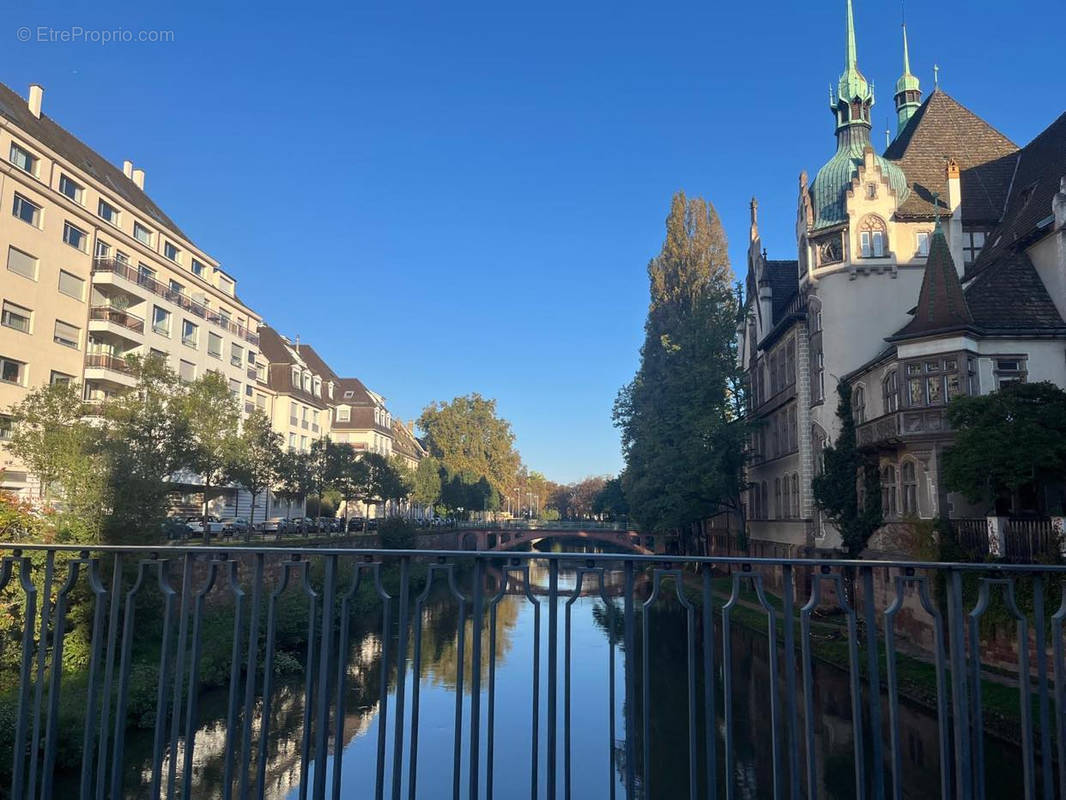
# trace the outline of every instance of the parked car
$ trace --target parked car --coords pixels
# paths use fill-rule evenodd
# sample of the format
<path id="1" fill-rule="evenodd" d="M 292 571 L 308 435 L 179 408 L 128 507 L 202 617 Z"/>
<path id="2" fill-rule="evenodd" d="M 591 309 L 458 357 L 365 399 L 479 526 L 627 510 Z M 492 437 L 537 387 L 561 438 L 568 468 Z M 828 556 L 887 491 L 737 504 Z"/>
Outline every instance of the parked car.
<path id="1" fill-rule="evenodd" d="M 206 519 L 207 531 L 208 535 L 221 535 L 224 530 L 223 522 L 217 517 L 209 514 Z M 204 519 L 201 515 L 187 518 L 186 523 L 193 534 L 202 535 L 204 532 Z"/>
<path id="2" fill-rule="evenodd" d="M 373 531 L 378 529 L 379 520 L 376 518 L 371 518 L 366 521 L 366 530 Z"/>
<path id="3" fill-rule="evenodd" d="M 288 520 L 284 517 L 277 516 L 269 518 L 260 524 L 259 530 L 263 532 L 270 532 L 280 534 L 288 532 L 289 527 Z"/>
<path id="4" fill-rule="evenodd" d="M 321 532 L 331 533 L 339 531 L 339 522 L 336 518 L 326 517 L 320 517 L 317 519 L 318 529 Z"/>
<path id="5" fill-rule="evenodd" d="M 250 531 L 251 527 L 247 519 L 238 517 L 228 517 L 221 520 L 223 527 L 223 535 L 243 535 Z"/>
<path id="6" fill-rule="evenodd" d="M 306 532 L 312 533 L 319 532 L 320 529 L 317 518 L 304 517 L 304 528 Z"/>
<path id="7" fill-rule="evenodd" d="M 189 538 L 191 531 L 189 526 L 184 519 L 175 517 L 169 517 L 163 522 L 161 526 L 164 537 L 171 540 L 177 540 Z"/>
<path id="8" fill-rule="evenodd" d="M 306 521 L 304 517 L 295 516 L 288 519 L 288 533 L 303 533 L 307 532 L 306 527 Z"/>
<path id="9" fill-rule="evenodd" d="M 363 531 L 365 519 L 361 517 L 351 517 L 348 521 L 348 532 L 359 532 Z"/>

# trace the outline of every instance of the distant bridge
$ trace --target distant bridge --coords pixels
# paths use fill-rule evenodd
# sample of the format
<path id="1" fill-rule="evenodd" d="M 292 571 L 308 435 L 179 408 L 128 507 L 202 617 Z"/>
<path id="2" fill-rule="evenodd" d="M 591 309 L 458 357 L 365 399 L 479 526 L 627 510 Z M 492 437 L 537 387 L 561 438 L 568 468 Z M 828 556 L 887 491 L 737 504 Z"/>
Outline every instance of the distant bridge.
<path id="1" fill-rule="evenodd" d="M 656 553 L 654 536 L 641 534 L 635 531 L 598 528 L 591 526 L 585 528 L 545 526 L 547 527 L 508 529 L 468 529 L 459 531 L 459 549 L 473 551 L 505 551 L 551 539 L 581 539 L 593 544 L 607 544 L 638 554 L 648 555 Z"/>

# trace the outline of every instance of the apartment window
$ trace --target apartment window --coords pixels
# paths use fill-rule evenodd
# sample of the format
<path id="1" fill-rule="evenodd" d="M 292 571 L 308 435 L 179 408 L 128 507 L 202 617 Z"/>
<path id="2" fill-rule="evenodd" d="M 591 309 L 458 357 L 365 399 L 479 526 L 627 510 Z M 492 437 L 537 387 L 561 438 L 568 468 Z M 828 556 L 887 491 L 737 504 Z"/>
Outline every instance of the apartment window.
<path id="1" fill-rule="evenodd" d="M 796 373 L 796 343 L 794 339 L 788 342 L 786 352 L 787 356 L 787 372 L 786 376 L 787 384 L 791 385 L 795 383 Z"/>
<path id="2" fill-rule="evenodd" d="M 798 442 L 797 405 L 792 405 L 788 412 L 788 425 L 789 451 L 793 452 L 798 450 Z"/>
<path id="3" fill-rule="evenodd" d="M 205 269 L 204 264 L 195 258 L 191 259 L 191 271 L 196 275 L 202 277 L 204 273 Z"/>
<path id="4" fill-rule="evenodd" d="M 12 142 L 10 150 L 9 160 L 13 164 L 29 174 L 36 176 L 38 171 L 39 159 L 27 150 L 16 143 Z"/>
<path id="5" fill-rule="evenodd" d="M 115 254 L 115 260 L 123 264 L 129 264 L 129 258 L 127 254 L 121 250 L 117 250 Z"/>
<path id="6" fill-rule="evenodd" d="M 229 379 L 228 384 L 230 390 L 234 397 L 239 397 L 241 389 L 241 383 L 237 380 L 233 379 Z"/>
<path id="7" fill-rule="evenodd" d="M 256 358 L 256 352 L 249 350 L 247 353 L 247 361 L 250 366 L 254 366 Z"/>
<path id="8" fill-rule="evenodd" d="M 334 395 L 334 386 L 333 382 L 329 382 L 327 386 L 329 399 L 333 399 Z"/>
<path id="9" fill-rule="evenodd" d="M 792 479 L 792 514 L 793 518 L 799 518 L 799 493 L 798 474 L 793 472 Z"/>
<path id="10" fill-rule="evenodd" d="M 1025 383 L 1027 374 L 1026 367 L 1026 359 L 1022 357 L 1012 357 L 1008 358 L 996 358 L 994 362 L 994 371 L 995 385 L 1000 388 L 1013 383 Z"/>
<path id="11" fill-rule="evenodd" d="M 234 286 L 234 282 L 230 279 L 224 276 L 219 276 L 218 288 L 224 293 L 230 296 L 233 296 L 235 287 Z"/>
<path id="12" fill-rule="evenodd" d="M 296 449 L 297 443 L 297 439 L 296 434 L 289 432 L 289 449 L 292 450 Z"/>
<path id="13" fill-rule="evenodd" d="M 290 424 L 294 426 L 299 424 L 299 405 L 294 402 L 290 402 Z"/>
<path id="14" fill-rule="evenodd" d="M 81 251 L 85 252 L 88 239 L 87 233 L 69 222 L 65 222 L 63 236 L 63 241 L 69 245 Z"/>
<path id="15" fill-rule="evenodd" d="M 41 207 L 22 195 L 15 193 L 12 212 L 14 216 L 35 227 L 40 227 L 40 223 Z"/>
<path id="16" fill-rule="evenodd" d="M 98 259 L 104 259 L 108 258 L 111 249 L 109 244 L 97 238 L 95 248 L 95 257 Z"/>
<path id="17" fill-rule="evenodd" d="M 55 323 L 54 334 L 54 341 L 58 344 L 76 349 L 78 348 L 80 340 L 80 329 L 65 322 L 57 320 Z"/>
<path id="18" fill-rule="evenodd" d="M 261 394 L 257 394 L 255 400 L 257 408 L 261 410 L 265 410 L 266 406 L 266 396 Z"/>
<path id="19" fill-rule="evenodd" d="M 775 489 L 774 494 L 775 498 L 774 507 L 774 518 L 778 519 L 782 517 L 782 510 L 781 501 L 782 497 L 781 482 L 781 478 L 775 478 L 774 485 Z"/>
<path id="20" fill-rule="evenodd" d="M 350 422 L 350 408 L 346 406 L 340 406 L 336 408 L 337 420 L 340 422 Z"/>
<path id="21" fill-rule="evenodd" d="M 37 272 L 37 258 L 12 246 L 8 248 L 7 269 L 17 274 L 32 280 L 36 280 Z"/>
<path id="22" fill-rule="evenodd" d="M 66 196 L 75 202 L 83 205 L 84 192 L 84 188 L 79 184 L 66 175 L 61 175 L 59 183 L 59 191 Z"/>
<path id="23" fill-rule="evenodd" d="M 223 344 L 221 336 L 209 332 L 208 343 L 208 354 L 213 357 L 218 358 L 222 357 Z"/>
<path id="24" fill-rule="evenodd" d="M 782 512 L 781 516 L 784 518 L 789 518 L 791 510 L 791 497 L 789 477 L 786 475 L 783 480 L 783 497 Z"/>
<path id="25" fill-rule="evenodd" d="M 230 361 L 233 366 L 241 367 L 243 363 L 243 348 L 235 343 L 231 343 L 231 352 Z"/>
<path id="26" fill-rule="evenodd" d="M 119 225 L 119 210 L 104 199 L 100 199 L 98 203 L 98 216 L 110 224 L 117 226 Z"/>
<path id="27" fill-rule="evenodd" d="M 177 263 L 180 261 L 180 250 L 175 245 L 168 241 L 164 245 L 164 254 L 166 258 Z"/>
<path id="28" fill-rule="evenodd" d="M 311 375 L 305 372 L 303 376 L 302 387 L 304 391 L 310 393 L 311 389 Z"/>
<path id="29" fill-rule="evenodd" d="M 983 230 L 969 229 L 964 229 L 963 234 L 963 248 L 964 266 L 970 266 L 975 262 L 979 254 L 985 245 L 987 233 Z"/>
<path id="30" fill-rule="evenodd" d="M 752 484 L 750 491 L 750 509 L 749 514 L 752 519 L 759 519 L 759 488 L 758 484 Z"/>
<path id="31" fill-rule="evenodd" d="M 182 343 L 195 348 L 197 346 L 198 330 L 198 326 L 188 320 L 182 320 Z"/>
<path id="32" fill-rule="evenodd" d="M 919 362 L 910 362 L 905 365 L 907 380 L 907 399 L 909 407 L 918 407 L 928 405 L 940 405 L 962 393 L 962 386 L 958 369 L 958 361 L 955 357 L 927 359 Z"/>
<path id="33" fill-rule="evenodd" d="M 885 465 L 881 471 L 882 512 L 885 517 L 895 517 L 897 514 L 897 475 L 895 465 Z"/>
<path id="34" fill-rule="evenodd" d="M 176 280 L 172 279 L 169 282 L 169 286 L 170 290 L 179 294 L 184 294 L 184 286 Z"/>
<path id="35" fill-rule="evenodd" d="M 80 301 L 83 300 L 85 281 L 82 279 L 64 270 L 60 270 L 59 275 L 58 289 L 61 293 L 74 298 Z"/>
<path id="36" fill-rule="evenodd" d="M 0 357 L 0 381 L 20 385 L 25 382 L 26 364 L 6 357 Z"/>
<path id="37" fill-rule="evenodd" d="M 52 370 L 50 374 L 50 384 L 55 385 L 59 384 L 62 385 L 69 385 L 74 380 L 74 376 Z"/>
<path id="38" fill-rule="evenodd" d="M 194 364 L 184 360 L 180 360 L 179 365 L 179 376 L 183 381 L 190 382 L 194 381 L 196 377 L 196 369 Z"/>
<path id="39" fill-rule="evenodd" d="M 12 433 L 12 417 L 5 415 L 0 415 L 0 441 L 10 441 Z"/>
<path id="40" fill-rule="evenodd" d="M 980 394 L 980 389 L 976 358 L 972 357 L 967 357 L 967 388 L 970 395 L 976 396 Z"/>
<path id="41" fill-rule="evenodd" d="M 852 396 L 852 411 L 854 420 L 856 425 L 864 423 L 866 419 L 865 396 L 865 392 L 864 387 L 859 386 L 854 389 Z"/>
<path id="42" fill-rule="evenodd" d="M 860 228 L 860 240 L 861 258 L 877 258 L 884 257 L 886 250 L 887 234 L 885 224 L 879 217 L 871 215 L 863 219 Z"/>
<path id="43" fill-rule="evenodd" d="M 248 397 L 252 397 L 254 393 L 252 385 L 245 385 L 245 395 Z"/>
<path id="44" fill-rule="evenodd" d="M 158 306 L 153 306 L 152 327 L 154 332 L 169 337 L 170 333 L 170 312 Z"/>
<path id="45" fill-rule="evenodd" d="M 902 499 L 902 511 L 904 515 L 917 515 L 918 511 L 917 492 L 917 484 L 915 464 L 913 461 L 904 461 L 901 467 Z"/>
<path id="46" fill-rule="evenodd" d="M 27 334 L 31 332 L 31 327 L 32 311 L 7 301 L 4 301 L 0 313 L 0 323 L 4 326 Z"/>
<path id="47" fill-rule="evenodd" d="M 308 446 L 308 437 L 304 435 L 300 435 L 300 450 L 303 451 L 307 450 Z"/>
<path id="48" fill-rule="evenodd" d="M 133 227 L 133 237 L 143 244 L 150 247 L 152 243 L 152 231 L 140 223 L 135 221 Z"/>
<path id="49" fill-rule="evenodd" d="M 313 393 L 317 396 L 321 396 L 321 382 L 320 378 L 316 377 L 313 380 Z"/>
<path id="50" fill-rule="evenodd" d="M 885 376 L 882 383 L 884 413 L 890 413 L 895 412 L 899 406 L 898 378 L 896 370 L 891 370 Z"/>
<path id="51" fill-rule="evenodd" d="M 930 234 L 927 232 L 919 232 L 917 235 L 917 255 L 924 257 L 928 256 L 929 252 L 930 238 Z"/>
<path id="52" fill-rule="evenodd" d="M 291 374 L 292 383 L 293 387 L 298 389 L 300 386 L 300 373 L 299 368 L 294 366 L 292 369 Z"/>
<path id="53" fill-rule="evenodd" d="M 230 314 L 227 310 L 221 309 L 219 311 L 219 317 L 220 321 L 223 326 L 228 328 L 230 324 L 231 320 Z"/>

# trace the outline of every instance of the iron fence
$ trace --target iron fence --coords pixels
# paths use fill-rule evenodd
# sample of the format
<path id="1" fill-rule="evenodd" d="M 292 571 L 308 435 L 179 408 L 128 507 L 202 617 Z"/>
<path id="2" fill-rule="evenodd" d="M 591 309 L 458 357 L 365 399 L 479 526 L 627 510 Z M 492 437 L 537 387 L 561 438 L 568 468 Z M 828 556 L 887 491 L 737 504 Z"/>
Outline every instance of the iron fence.
<path id="1" fill-rule="evenodd" d="M 12 798 L 311 797 L 532 797 L 977 797 L 1003 796 L 1003 781 L 1017 782 L 1011 797 L 1066 797 L 1065 567 L 1037 566 L 657 556 L 292 548 L 78 547 L 0 544 L 0 692 L 0 744 Z M 530 697 L 516 701 L 519 671 Z M 581 629 L 583 614 L 598 626 Z"/>

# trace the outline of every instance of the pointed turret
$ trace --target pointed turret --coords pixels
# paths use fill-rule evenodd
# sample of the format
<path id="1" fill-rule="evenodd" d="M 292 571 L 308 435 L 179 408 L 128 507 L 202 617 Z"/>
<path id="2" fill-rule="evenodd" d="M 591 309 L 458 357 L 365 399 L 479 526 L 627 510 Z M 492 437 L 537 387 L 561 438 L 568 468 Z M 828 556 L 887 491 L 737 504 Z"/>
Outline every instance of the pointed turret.
<path id="1" fill-rule="evenodd" d="M 896 84 L 896 89 L 894 97 L 898 120 L 897 135 L 902 131 L 921 104 L 921 93 L 919 79 L 911 73 L 909 59 L 909 51 L 906 26 L 904 22 L 903 27 L 903 72 Z"/>
<path id="2" fill-rule="evenodd" d="M 975 324 L 966 300 L 949 246 L 938 217 L 930 242 L 930 247 L 917 306 L 914 310 L 914 318 L 888 340 L 893 341 L 967 328 Z"/>
<path id="3" fill-rule="evenodd" d="M 861 128 L 860 137 L 865 132 L 867 141 L 870 125 L 870 110 L 874 102 L 873 88 L 858 68 L 856 40 L 852 0 L 846 0 L 846 59 L 845 68 L 840 77 L 835 95 L 831 94 L 831 107 L 836 118 L 836 129 L 838 133 L 854 128 Z"/>

